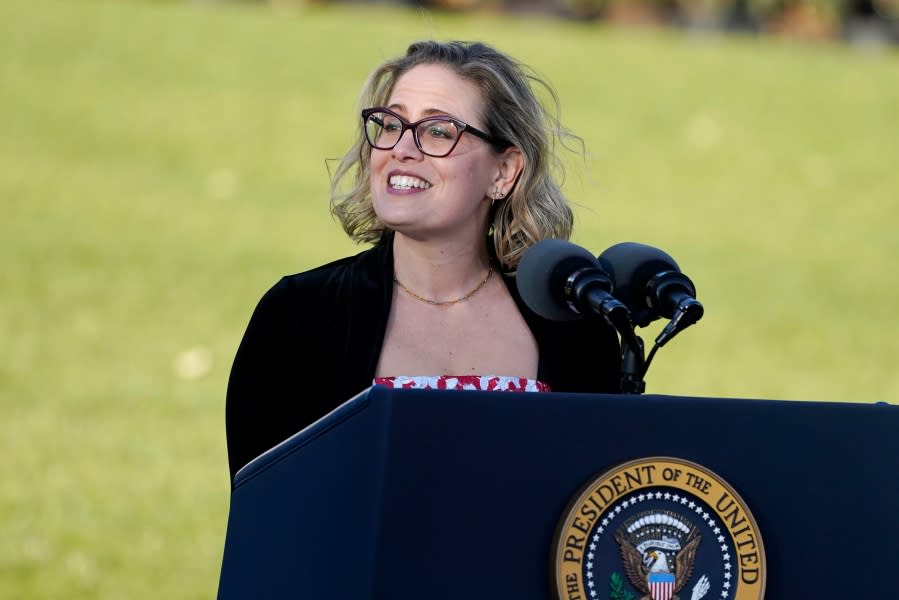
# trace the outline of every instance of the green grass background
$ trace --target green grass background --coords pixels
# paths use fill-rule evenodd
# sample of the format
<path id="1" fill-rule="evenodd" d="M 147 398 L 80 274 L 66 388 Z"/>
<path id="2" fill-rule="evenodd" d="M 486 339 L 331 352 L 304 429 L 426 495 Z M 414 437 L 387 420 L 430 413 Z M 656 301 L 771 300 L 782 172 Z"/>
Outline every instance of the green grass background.
<path id="1" fill-rule="evenodd" d="M 362 80 L 374 65 L 420 37 L 483 39 L 531 64 L 555 85 L 563 102 L 563 120 L 587 141 L 587 161 L 572 157 L 566 189 L 579 206 L 575 240 L 597 252 L 620 240 L 642 241 L 668 250 L 695 281 L 707 316 L 659 353 L 647 379 L 651 393 L 895 403 L 899 390 L 896 357 L 899 235 L 899 57 L 894 49 L 873 54 L 838 45 L 803 44 L 770 38 L 726 38 L 486 15 L 455 16 L 383 6 L 301 7 L 278 11 L 267 6 L 169 2 L 9 0 L 0 4 L 0 454 L 0 598 L 209 598 L 215 593 L 229 504 L 222 405 L 230 362 L 256 300 L 279 277 L 355 251 L 327 214 L 328 158 L 339 157 L 357 125 L 355 103 Z"/>

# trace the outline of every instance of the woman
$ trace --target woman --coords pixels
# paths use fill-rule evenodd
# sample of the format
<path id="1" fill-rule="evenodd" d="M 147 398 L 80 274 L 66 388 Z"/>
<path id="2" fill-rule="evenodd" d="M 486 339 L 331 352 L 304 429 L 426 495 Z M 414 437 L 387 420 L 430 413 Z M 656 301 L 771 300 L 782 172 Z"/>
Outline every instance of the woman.
<path id="1" fill-rule="evenodd" d="M 405 56 L 383 63 L 369 78 L 363 94 L 362 126 L 357 140 L 336 171 L 332 188 L 332 212 L 353 240 L 375 244 L 372 249 L 304 273 L 283 278 L 260 301 L 237 352 L 228 387 L 227 430 L 231 474 L 257 456 L 371 385 L 422 386 L 587 392 L 618 392 L 619 346 L 615 332 L 599 319 L 559 323 L 542 320 L 522 303 L 513 278 L 516 265 L 528 247 L 545 238 L 568 238 L 573 215 L 552 175 L 555 138 L 562 134 L 555 112 L 549 113 L 536 98 L 531 83 L 544 86 L 555 103 L 553 90 L 513 59 L 481 43 L 412 43 Z"/>

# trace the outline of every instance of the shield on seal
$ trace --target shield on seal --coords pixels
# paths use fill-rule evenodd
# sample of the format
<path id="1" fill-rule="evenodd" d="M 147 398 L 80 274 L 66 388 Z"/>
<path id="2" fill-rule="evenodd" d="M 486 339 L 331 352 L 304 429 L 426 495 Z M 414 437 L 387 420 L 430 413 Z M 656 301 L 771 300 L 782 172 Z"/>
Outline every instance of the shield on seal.
<path id="1" fill-rule="evenodd" d="M 652 572 L 648 574 L 647 581 L 649 588 L 652 600 L 670 600 L 673 594 L 676 580 L 674 574 L 663 572 Z"/>

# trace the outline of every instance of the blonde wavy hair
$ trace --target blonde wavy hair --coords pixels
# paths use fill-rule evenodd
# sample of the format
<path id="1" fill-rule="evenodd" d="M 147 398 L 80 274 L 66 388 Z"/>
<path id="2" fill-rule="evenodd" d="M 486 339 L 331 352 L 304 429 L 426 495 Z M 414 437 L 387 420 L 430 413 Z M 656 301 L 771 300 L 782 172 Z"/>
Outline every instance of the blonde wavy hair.
<path id="1" fill-rule="evenodd" d="M 451 42 L 421 41 L 410 44 L 405 55 L 381 64 L 367 79 L 360 100 L 360 108 L 386 105 L 396 82 L 404 73 L 421 64 L 444 64 L 480 89 L 484 103 L 483 121 L 487 133 L 497 142 L 494 148 L 498 153 L 510 146 L 518 147 L 524 158 L 524 165 L 517 181 L 505 199 L 495 203 L 491 221 L 493 229 L 493 252 L 506 271 L 513 271 L 526 250 L 532 245 L 546 238 L 568 239 L 573 225 L 573 212 L 560 188 L 565 172 L 556 150 L 560 147 L 571 149 L 567 142 L 575 141 L 583 155 L 583 141 L 561 126 L 558 97 L 552 87 L 530 68 L 495 49 L 479 42 Z M 331 182 L 331 213 L 339 221 L 350 238 L 359 243 L 378 243 L 392 232 L 378 219 L 373 208 L 370 187 L 370 164 L 371 150 L 360 127 L 353 146 L 340 161 Z M 546 93 L 549 106 L 544 106 L 535 93 L 535 87 Z"/>

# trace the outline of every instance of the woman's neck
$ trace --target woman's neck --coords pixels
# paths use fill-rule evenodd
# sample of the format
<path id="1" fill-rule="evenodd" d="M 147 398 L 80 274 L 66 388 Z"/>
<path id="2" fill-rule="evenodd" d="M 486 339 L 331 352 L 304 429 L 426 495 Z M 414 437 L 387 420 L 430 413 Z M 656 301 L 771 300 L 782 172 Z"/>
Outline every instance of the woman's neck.
<path id="1" fill-rule="evenodd" d="M 395 276 L 403 285 L 428 298 L 445 298 L 459 296 L 466 293 L 484 277 L 490 267 L 490 262 L 486 242 L 479 244 L 474 243 L 438 244 L 418 240 L 396 233 L 393 240 L 394 268 Z"/>

